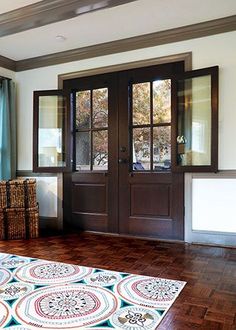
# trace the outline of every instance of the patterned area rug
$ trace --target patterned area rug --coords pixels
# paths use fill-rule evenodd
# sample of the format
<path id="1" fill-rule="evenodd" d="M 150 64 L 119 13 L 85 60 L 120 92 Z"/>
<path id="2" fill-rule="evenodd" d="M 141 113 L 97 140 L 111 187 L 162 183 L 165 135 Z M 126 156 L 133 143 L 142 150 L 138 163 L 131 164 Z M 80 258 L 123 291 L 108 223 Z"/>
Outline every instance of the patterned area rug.
<path id="1" fill-rule="evenodd" d="M 134 330 L 139 329 L 151 330 L 156 328 L 185 285 L 185 282 L 123 273 L 43 260 L 0 253 L 0 329 L 19 330 L 46 329 L 121 329 Z"/>

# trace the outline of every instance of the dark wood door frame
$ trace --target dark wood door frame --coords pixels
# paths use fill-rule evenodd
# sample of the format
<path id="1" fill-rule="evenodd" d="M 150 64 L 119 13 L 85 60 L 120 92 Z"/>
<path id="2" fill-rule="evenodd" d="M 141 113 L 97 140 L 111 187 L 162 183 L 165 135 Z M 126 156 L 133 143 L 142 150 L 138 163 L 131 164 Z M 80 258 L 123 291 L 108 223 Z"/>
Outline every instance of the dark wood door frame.
<path id="1" fill-rule="evenodd" d="M 131 63 L 126 63 L 119 65 L 114 65 L 109 67 L 105 67 L 73 73 L 63 74 L 58 76 L 58 86 L 62 89 L 64 81 L 75 78 L 89 76 L 101 73 L 112 72 L 128 69 L 144 67 L 157 64 L 168 63 L 172 63 L 182 61 L 184 62 L 185 69 L 186 71 L 191 70 L 192 66 L 192 55 L 190 51 L 189 53 L 185 53 L 174 55 L 167 56 L 159 58 L 138 61 Z M 63 207 L 64 201 L 59 199 L 58 200 L 58 209 L 59 219 L 58 219 L 62 224 L 63 220 Z M 58 191 L 60 192 L 60 196 L 63 196 L 63 184 L 64 178 L 58 181 Z M 111 233 L 115 231 L 115 228 L 119 224 L 115 221 L 114 228 L 110 228 Z M 64 174 L 65 177 L 69 174 Z M 66 188 L 64 185 L 64 189 Z M 116 219 L 118 219 L 118 215 L 117 217 Z"/>

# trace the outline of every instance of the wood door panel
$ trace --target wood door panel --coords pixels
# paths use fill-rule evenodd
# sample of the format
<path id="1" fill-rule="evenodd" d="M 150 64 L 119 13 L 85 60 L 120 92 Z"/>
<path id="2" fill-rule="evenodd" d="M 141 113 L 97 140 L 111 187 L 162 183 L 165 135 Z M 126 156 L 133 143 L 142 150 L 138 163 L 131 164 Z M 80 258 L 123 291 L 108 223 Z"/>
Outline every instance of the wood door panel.
<path id="1" fill-rule="evenodd" d="M 164 219 L 156 218 L 156 219 L 145 217 L 129 217 L 129 234 L 134 235 L 146 236 L 153 237 L 160 237 L 171 238 L 172 236 L 173 227 L 173 223 L 172 219 Z"/>
<path id="2" fill-rule="evenodd" d="M 169 185 L 163 184 L 134 184 L 130 186 L 131 193 L 130 200 L 131 204 L 130 209 L 130 216 L 142 216 L 163 217 L 170 217 L 171 194 L 171 190 Z"/>
<path id="3" fill-rule="evenodd" d="M 77 228 L 81 230 L 88 230 L 102 232 L 107 232 L 108 230 L 108 219 L 107 215 L 98 214 L 94 213 L 93 214 L 85 213 L 79 213 L 73 212 L 72 215 L 71 223 Z"/>
<path id="4" fill-rule="evenodd" d="M 107 189 L 105 184 L 83 183 L 73 183 L 72 188 L 72 212 L 87 213 L 92 213 L 107 214 L 107 195 L 106 191 Z"/>

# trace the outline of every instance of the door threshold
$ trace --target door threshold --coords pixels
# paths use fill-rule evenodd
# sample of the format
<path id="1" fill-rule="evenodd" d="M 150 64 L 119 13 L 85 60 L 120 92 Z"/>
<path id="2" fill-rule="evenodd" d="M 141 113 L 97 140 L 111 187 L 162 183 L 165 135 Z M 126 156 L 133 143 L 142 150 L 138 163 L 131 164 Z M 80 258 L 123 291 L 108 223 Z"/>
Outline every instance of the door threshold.
<path id="1" fill-rule="evenodd" d="M 108 236 L 113 237 L 117 237 L 131 239 L 148 240 L 152 241 L 156 241 L 172 243 L 185 244 L 189 244 L 181 240 L 170 239 L 166 239 L 155 237 L 138 236 L 125 234 L 113 233 L 100 232 L 87 230 L 86 229 L 85 233 L 90 233 L 90 234 Z"/>

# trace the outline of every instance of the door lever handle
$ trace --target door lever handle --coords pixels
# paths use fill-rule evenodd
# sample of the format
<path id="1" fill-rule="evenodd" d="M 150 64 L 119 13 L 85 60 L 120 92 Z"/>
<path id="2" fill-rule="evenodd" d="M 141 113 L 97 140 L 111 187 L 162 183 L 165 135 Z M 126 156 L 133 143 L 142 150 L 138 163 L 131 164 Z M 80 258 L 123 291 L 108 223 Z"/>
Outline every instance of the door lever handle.
<path id="1" fill-rule="evenodd" d="M 128 162 L 127 159 L 120 158 L 118 161 L 119 164 L 126 164 Z"/>

